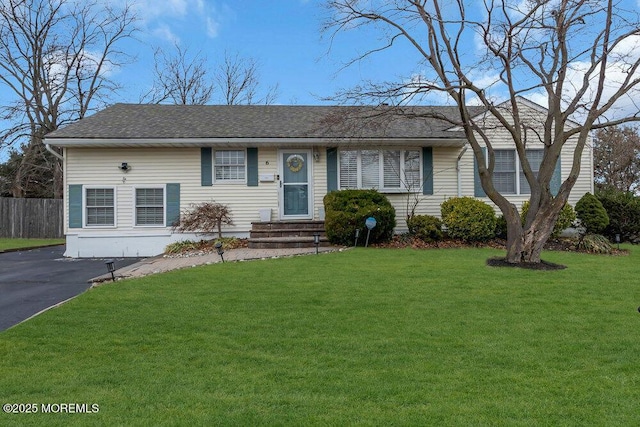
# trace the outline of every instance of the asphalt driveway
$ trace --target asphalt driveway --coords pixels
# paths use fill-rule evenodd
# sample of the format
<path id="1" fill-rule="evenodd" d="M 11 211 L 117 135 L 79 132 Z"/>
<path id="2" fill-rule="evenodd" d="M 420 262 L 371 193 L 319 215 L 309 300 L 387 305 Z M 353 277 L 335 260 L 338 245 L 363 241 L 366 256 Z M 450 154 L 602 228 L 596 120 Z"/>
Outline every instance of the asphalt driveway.
<path id="1" fill-rule="evenodd" d="M 88 280 L 107 272 L 104 259 L 73 259 L 63 258 L 64 246 L 51 247 L 14 252 L 0 253 L 0 332 L 20 322 L 45 309 L 82 293 L 90 287 Z M 120 258 L 116 260 L 116 269 L 138 262 L 141 258 Z"/>

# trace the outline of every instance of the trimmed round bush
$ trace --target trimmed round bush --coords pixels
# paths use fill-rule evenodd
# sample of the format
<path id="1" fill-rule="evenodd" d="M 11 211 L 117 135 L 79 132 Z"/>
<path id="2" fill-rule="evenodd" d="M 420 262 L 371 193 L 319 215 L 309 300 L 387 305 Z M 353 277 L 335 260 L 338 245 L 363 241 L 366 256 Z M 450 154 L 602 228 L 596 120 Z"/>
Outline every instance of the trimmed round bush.
<path id="1" fill-rule="evenodd" d="M 461 239 L 467 242 L 488 240 L 495 236 L 496 218 L 493 208 L 487 204 L 477 199 L 470 197 L 456 197 L 447 200 L 441 204 L 441 212 L 442 220 L 450 237 Z"/>
<path id="2" fill-rule="evenodd" d="M 325 214 L 325 228 L 327 237 L 332 244 L 350 245 L 354 243 L 356 229 L 360 230 L 360 237 L 359 242 L 364 246 L 367 232 L 365 225 L 366 218 L 372 217 L 376 219 L 376 227 L 371 230 L 369 243 L 376 243 L 390 240 L 393 235 L 393 231 L 396 225 L 396 212 L 386 196 L 374 190 L 342 190 L 328 193 L 324 198 Z"/>
<path id="3" fill-rule="evenodd" d="M 563 207 L 559 215 L 551 235 L 552 238 L 556 238 L 560 236 L 564 230 L 570 227 L 576 219 L 575 211 L 571 205 L 567 203 Z M 529 201 L 525 201 L 522 206 L 521 215 L 522 224 L 524 225 L 529 206 Z"/>
<path id="4" fill-rule="evenodd" d="M 442 229 L 442 221 L 436 217 L 428 215 L 415 215 L 408 219 L 407 223 L 410 234 L 426 242 L 435 242 L 441 240 L 443 236 Z"/>
<path id="5" fill-rule="evenodd" d="M 576 216 L 580 221 L 581 225 L 585 228 L 585 233 L 595 234 L 599 234 L 603 232 L 609 223 L 609 218 L 605 209 L 599 199 L 590 193 L 586 193 L 577 203 L 575 207 Z"/>

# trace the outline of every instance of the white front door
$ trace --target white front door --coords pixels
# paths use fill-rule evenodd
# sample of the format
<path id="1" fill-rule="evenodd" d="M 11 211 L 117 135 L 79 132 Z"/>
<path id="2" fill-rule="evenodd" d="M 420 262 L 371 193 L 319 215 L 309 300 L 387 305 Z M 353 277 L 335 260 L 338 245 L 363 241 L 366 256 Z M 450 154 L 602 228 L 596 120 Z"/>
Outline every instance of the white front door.
<path id="1" fill-rule="evenodd" d="M 280 150 L 279 155 L 280 187 L 279 201 L 280 219 L 311 219 L 313 214 L 313 198 L 311 182 L 312 172 L 312 154 L 310 150 Z"/>

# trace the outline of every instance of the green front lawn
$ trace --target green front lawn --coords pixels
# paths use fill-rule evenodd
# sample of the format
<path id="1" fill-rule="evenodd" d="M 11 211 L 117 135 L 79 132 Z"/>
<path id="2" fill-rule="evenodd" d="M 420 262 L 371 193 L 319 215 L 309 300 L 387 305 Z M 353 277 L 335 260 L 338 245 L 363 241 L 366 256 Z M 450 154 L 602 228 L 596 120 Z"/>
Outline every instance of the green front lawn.
<path id="1" fill-rule="evenodd" d="M 637 425 L 640 398 L 639 275 L 640 253 L 634 248 L 629 256 L 601 256 L 555 252 L 545 253 L 544 259 L 570 267 L 561 271 L 536 271 L 487 267 L 485 260 L 502 252 L 485 249 L 412 250 L 360 249 L 337 253 L 273 260 L 219 264 L 101 286 L 60 307 L 0 334 L 0 402 L 5 403 L 98 403 L 98 414 L 0 414 L 0 424 L 43 425 L 428 425 L 446 426 L 477 425 Z"/>
<path id="2" fill-rule="evenodd" d="M 23 249 L 42 246 L 64 244 L 66 240 L 62 239 L 22 239 L 4 238 L 0 238 L 0 252 L 2 251 L 18 249 Z"/>

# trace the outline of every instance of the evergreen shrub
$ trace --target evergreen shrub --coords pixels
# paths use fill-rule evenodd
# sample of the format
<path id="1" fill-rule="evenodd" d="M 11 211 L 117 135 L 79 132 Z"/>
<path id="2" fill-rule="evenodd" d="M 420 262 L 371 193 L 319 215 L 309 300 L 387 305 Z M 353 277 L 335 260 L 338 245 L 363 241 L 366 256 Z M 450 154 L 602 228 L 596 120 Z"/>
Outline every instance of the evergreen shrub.
<path id="1" fill-rule="evenodd" d="M 396 212 L 386 196 L 375 190 L 342 190 L 328 193 L 324 198 L 325 214 L 325 228 L 327 237 L 332 244 L 352 245 L 354 241 L 356 228 L 360 230 L 360 243 L 364 245 L 367 232 L 365 222 L 367 218 L 372 217 L 376 219 L 376 227 L 371 230 L 369 243 L 375 243 L 389 241 L 393 235 L 393 231 L 396 225 Z"/>
<path id="2" fill-rule="evenodd" d="M 447 228 L 447 232 L 450 237 L 461 239 L 467 242 L 489 240 L 495 236 L 496 218 L 493 208 L 487 204 L 479 200 L 472 197 L 455 197 L 445 201 L 441 205 L 441 214 L 443 223 Z"/>
<path id="3" fill-rule="evenodd" d="M 436 217 L 428 215 L 413 215 L 407 222 L 409 233 L 417 238 L 429 243 L 439 241 L 443 238 L 442 227 L 442 221 Z"/>

